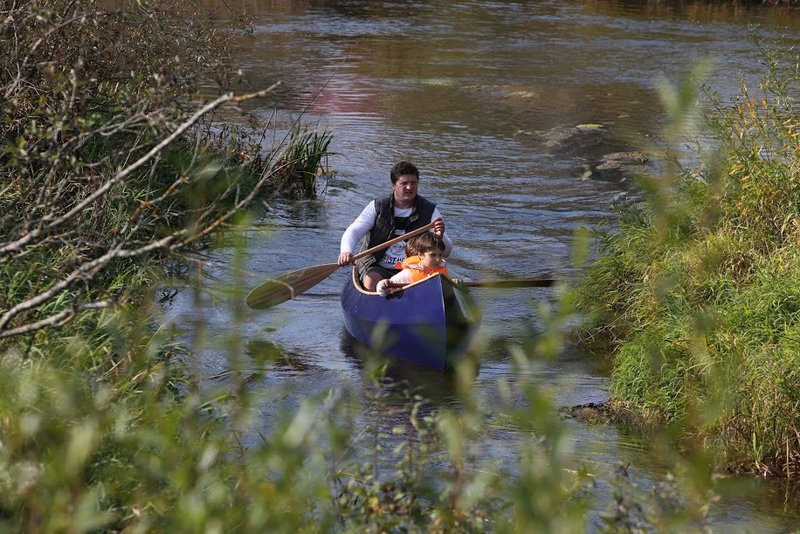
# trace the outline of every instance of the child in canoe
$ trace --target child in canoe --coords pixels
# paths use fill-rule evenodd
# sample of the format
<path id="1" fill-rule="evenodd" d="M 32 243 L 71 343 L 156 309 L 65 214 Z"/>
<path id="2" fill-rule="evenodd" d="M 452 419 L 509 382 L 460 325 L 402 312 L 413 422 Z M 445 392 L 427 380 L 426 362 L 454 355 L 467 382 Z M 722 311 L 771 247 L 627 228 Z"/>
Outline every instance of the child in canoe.
<path id="1" fill-rule="evenodd" d="M 441 236 L 428 232 L 415 237 L 409 240 L 406 246 L 406 259 L 396 265 L 403 270 L 390 278 L 381 280 L 376 287 L 378 294 L 385 297 L 391 293 L 391 289 L 399 287 L 424 279 L 437 273 L 448 276 L 448 269 L 444 266 L 445 262 L 444 258 L 446 246 Z"/>

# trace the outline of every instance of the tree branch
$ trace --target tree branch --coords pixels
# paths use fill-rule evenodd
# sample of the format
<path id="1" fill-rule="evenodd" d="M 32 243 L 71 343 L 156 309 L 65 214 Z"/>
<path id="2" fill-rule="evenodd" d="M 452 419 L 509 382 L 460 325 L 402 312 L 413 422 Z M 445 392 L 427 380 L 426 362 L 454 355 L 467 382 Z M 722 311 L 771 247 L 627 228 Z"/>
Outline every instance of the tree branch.
<path id="1" fill-rule="evenodd" d="M 19 250 L 42 235 L 50 232 L 62 224 L 68 221 L 109 191 L 116 184 L 122 181 L 158 154 L 166 147 L 196 123 L 206 114 L 227 102 L 240 102 L 264 96 L 278 86 L 280 82 L 277 82 L 266 89 L 252 93 L 236 96 L 232 93 L 227 93 L 210 102 L 199 109 L 169 135 L 136 161 L 132 164 L 122 169 L 114 176 L 68 211 L 42 227 L 31 230 L 15 241 L 9 242 L 0 246 L 0 256 Z"/>

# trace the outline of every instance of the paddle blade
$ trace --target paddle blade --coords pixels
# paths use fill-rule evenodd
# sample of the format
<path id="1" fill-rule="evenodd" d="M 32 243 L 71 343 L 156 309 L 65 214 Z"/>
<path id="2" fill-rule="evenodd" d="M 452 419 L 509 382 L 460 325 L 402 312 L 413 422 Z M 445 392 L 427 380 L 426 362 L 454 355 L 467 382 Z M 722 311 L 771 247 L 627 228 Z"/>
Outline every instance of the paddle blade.
<path id="1" fill-rule="evenodd" d="M 246 302 L 251 309 L 266 309 L 296 297 L 328 277 L 339 268 L 339 264 L 333 263 L 309 267 L 285 273 L 269 279 L 255 288 L 247 295 Z"/>
<path id="2" fill-rule="evenodd" d="M 498 280 L 468 281 L 461 282 L 465 285 L 469 287 L 506 288 L 542 287 L 549 287 L 555 285 L 559 281 L 554 279 L 500 279 Z"/>

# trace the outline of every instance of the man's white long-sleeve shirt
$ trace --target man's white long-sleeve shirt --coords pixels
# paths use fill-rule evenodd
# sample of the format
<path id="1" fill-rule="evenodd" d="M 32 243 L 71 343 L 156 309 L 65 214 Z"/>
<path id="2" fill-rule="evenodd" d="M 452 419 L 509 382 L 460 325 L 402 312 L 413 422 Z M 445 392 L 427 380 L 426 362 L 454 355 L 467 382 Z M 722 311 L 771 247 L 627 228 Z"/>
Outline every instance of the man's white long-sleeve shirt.
<path id="1" fill-rule="evenodd" d="M 341 239 L 340 252 L 355 253 L 359 248 L 364 238 L 373 227 L 377 216 L 375 201 L 371 201 L 362 211 L 356 219 L 345 231 Z M 394 269 L 397 263 L 405 259 L 405 242 L 399 242 L 389 247 L 378 265 Z M 394 207 L 394 217 L 410 217 L 413 208 L 402 208 Z M 453 246 L 452 241 L 445 231 L 443 238 L 445 245 L 445 257 L 449 256 Z M 441 217 L 439 210 L 435 207 L 430 220 Z M 402 235 L 406 231 L 398 229 L 396 235 Z"/>

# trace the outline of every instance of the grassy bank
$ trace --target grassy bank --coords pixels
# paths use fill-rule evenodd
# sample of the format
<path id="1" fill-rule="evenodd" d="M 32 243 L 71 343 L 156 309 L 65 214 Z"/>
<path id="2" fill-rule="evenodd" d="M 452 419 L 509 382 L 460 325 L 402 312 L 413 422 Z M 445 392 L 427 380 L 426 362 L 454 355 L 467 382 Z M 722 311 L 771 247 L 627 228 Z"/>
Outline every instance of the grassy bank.
<path id="1" fill-rule="evenodd" d="M 313 196 L 317 169 L 331 136 L 296 127 L 274 147 L 262 147 L 258 137 L 239 127 L 213 128 L 215 111 L 236 108 L 240 102 L 268 94 L 269 88 L 236 96 L 227 90 L 234 71 L 224 62 L 236 32 L 222 30 L 191 3 L 165 3 L 152 10 L 143 5 L 113 6 L 91 2 L 27 2 L 7 8 L 0 30 L 5 52 L 0 60 L 0 175 L 3 179 L 0 191 L 0 311 L 0 340 L 39 333 L 51 327 L 80 328 L 83 316 L 94 317 L 97 310 L 137 302 L 140 288 L 149 288 L 164 259 L 181 260 L 181 254 L 204 245 L 209 235 L 232 225 L 254 200 L 268 191 L 291 190 L 294 196 Z M 200 100 L 201 88 L 205 95 L 215 79 L 220 97 L 205 101 Z"/>
<path id="2" fill-rule="evenodd" d="M 700 438 L 719 453 L 726 464 L 766 475 L 797 478 L 800 466 L 800 336 L 800 210 L 800 161 L 797 87 L 800 76 L 793 51 L 763 48 L 768 71 L 758 89 L 743 87 L 734 102 L 723 102 L 707 93 L 711 109 L 706 126 L 720 144 L 700 154 L 702 165 L 690 171 L 673 164 L 672 174 L 644 181 L 647 201 L 627 213 L 618 231 L 604 239 L 601 255 L 581 289 L 581 309 L 591 317 L 582 334 L 585 346 L 611 354 L 613 396 L 651 421 L 675 424 L 680 437 Z M 678 124 L 692 105 L 693 91 L 672 95 L 673 123 Z"/>

